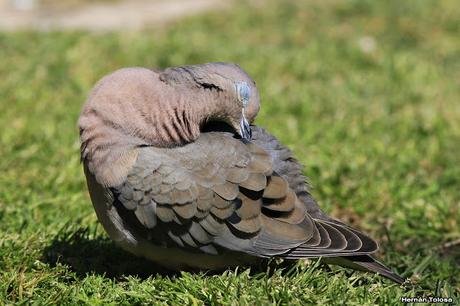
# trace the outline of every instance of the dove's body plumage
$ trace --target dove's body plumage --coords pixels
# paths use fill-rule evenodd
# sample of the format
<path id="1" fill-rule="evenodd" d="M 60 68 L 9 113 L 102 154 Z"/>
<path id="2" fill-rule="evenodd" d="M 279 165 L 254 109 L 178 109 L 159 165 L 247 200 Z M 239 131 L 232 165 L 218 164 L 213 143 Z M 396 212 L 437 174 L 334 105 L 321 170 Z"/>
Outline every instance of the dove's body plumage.
<path id="1" fill-rule="evenodd" d="M 318 257 L 342 257 L 369 271 L 376 266 L 376 271 L 398 282 L 403 280 L 369 256 L 378 249 L 377 243 L 367 236 L 324 214 L 311 196 L 300 166 L 292 156 L 291 151 L 280 144 L 275 137 L 260 128 L 252 126 L 252 141 L 244 141 L 235 137 L 234 133 L 213 131 L 196 133 L 197 126 L 185 128 L 196 131 L 186 139 L 180 136 L 181 124 L 164 137 L 158 131 L 162 144 L 172 139 L 171 146 L 150 142 L 135 128 L 131 128 L 129 133 L 136 131 L 133 136 L 141 141 L 128 149 L 133 158 L 129 163 L 121 163 L 123 175 L 112 182 L 99 179 L 90 155 L 99 147 L 91 144 L 91 138 L 86 130 L 89 121 L 83 118 L 82 157 L 91 198 L 99 219 L 112 239 L 126 250 L 172 269 L 220 269 L 240 265 L 251 265 L 263 259 L 275 256 L 287 259 L 296 259 Z M 173 101 L 168 107 L 182 114 L 182 107 L 193 107 L 190 103 L 182 101 L 181 107 Z M 175 82 L 182 80 L 175 69 L 170 79 Z M 221 99 L 229 98 L 221 88 Z M 157 114 L 156 121 L 162 121 L 161 116 Z M 110 146 L 104 145 L 103 150 L 110 150 Z M 119 126 L 114 124 L 110 127 L 116 130 Z M 174 123 L 174 116 L 167 115 Z M 213 119 L 220 117 L 214 112 Z M 252 121 L 256 113 L 249 116 Z M 123 116 L 125 122 L 130 117 Z M 200 113 L 207 108 L 201 107 Z M 218 88 L 224 87 L 220 82 Z"/>

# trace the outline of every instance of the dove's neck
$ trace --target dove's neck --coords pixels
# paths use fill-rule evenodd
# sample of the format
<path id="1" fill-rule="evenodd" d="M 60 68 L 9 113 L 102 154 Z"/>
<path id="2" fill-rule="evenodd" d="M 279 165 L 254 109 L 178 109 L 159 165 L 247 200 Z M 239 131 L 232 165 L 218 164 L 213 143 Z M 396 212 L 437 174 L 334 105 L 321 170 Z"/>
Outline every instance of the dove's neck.
<path id="1" fill-rule="evenodd" d="M 200 127 L 209 119 L 220 115 L 222 100 L 217 97 L 198 90 L 193 92 L 177 90 L 158 81 L 157 75 L 145 69 L 134 68 L 123 71 L 122 77 L 116 74 L 110 75 L 95 87 L 83 109 L 79 122 L 81 145 L 81 157 L 98 181 L 105 186 L 114 186 L 122 182 L 137 156 L 137 148 L 144 146 L 167 147 L 174 147 L 195 141 L 200 136 Z"/>
<path id="2" fill-rule="evenodd" d="M 212 121 L 220 120 L 225 121 L 227 114 L 223 110 L 225 109 L 223 103 L 225 98 L 222 94 L 215 92 L 201 92 L 201 89 L 200 92 L 191 98 L 187 98 L 186 108 L 194 127 L 198 129 L 198 137 L 199 135 L 200 128 L 204 126 L 207 122 Z"/>
<path id="3" fill-rule="evenodd" d="M 172 147 L 186 144 L 194 141 L 200 136 L 200 128 L 208 121 L 225 117 L 222 111 L 222 100 L 220 96 L 198 91 L 191 93 L 186 91 L 182 92 L 180 90 L 170 94 L 169 99 L 161 101 L 158 105 L 150 105 L 151 109 L 145 111 L 152 114 L 151 121 L 152 129 L 144 135 L 144 139 L 150 140 L 151 145 L 162 147 Z"/>

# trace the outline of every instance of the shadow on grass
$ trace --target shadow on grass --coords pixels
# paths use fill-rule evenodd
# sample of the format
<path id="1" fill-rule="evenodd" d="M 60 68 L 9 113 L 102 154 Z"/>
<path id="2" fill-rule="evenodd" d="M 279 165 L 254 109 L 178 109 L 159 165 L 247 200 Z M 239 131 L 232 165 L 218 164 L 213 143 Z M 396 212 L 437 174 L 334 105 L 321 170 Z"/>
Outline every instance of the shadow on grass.
<path id="1" fill-rule="evenodd" d="M 80 277 L 84 277 L 88 274 L 97 274 L 116 279 L 120 279 L 127 276 L 134 276 L 145 279 L 152 275 L 171 276 L 177 275 L 177 273 L 163 268 L 145 259 L 134 256 L 123 250 L 117 246 L 108 238 L 104 238 L 96 235 L 96 229 L 92 231 L 88 228 L 77 228 L 70 226 L 70 228 L 62 229 L 54 238 L 51 244 L 44 249 L 43 254 L 43 261 L 52 266 L 63 264 L 67 266 Z"/>
<path id="2" fill-rule="evenodd" d="M 43 250 L 42 260 L 46 263 L 53 267 L 62 264 L 67 266 L 80 277 L 84 277 L 89 274 L 96 274 L 111 278 L 116 280 L 120 280 L 128 276 L 134 276 L 142 279 L 146 279 L 151 276 L 175 277 L 180 275 L 180 272 L 168 270 L 148 260 L 133 255 L 121 249 L 111 240 L 97 234 L 97 228 L 79 227 L 72 225 L 66 225 L 60 230 L 52 240 L 51 244 Z M 294 264 L 285 262 L 280 264 L 273 262 L 264 261 L 260 265 L 252 267 L 250 274 L 253 275 L 263 272 L 273 273 L 278 268 L 286 269 Z M 220 271 L 188 271 L 197 273 L 204 272 L 207 276 L 220 274 L 225 270 Z"/>
<path id="3" fill-rule="evenodd" d="M 146 279 L 152 276 L 169 277 L 173 277 L 180 276 L 180 272 L 172 271 L 164 268 L 148 260 L 134 256 L 118 247 L 115 243 L 97 233 L 97 226 L 93 229 L 86 227 L 80 227 L 68 225 L 63 227 L 53 239 L 50 245 L 45 248 L 43 252 L 42 260 L 46 263 L 53 267 L 62 264 L 67 266 L 79 277 L 83 278 L 90 274 L 95 274 L 100 275 L 117 280 L 121 280 L 128 276 L 134 276 L 142 279 Z M 272 260 L 263 260 L 260 264 L 251 267 L 250 274 L 253 276 L 262 273 L 266 273 L 269 277 L 278 272 L 285 276 L 298 273 L 300 268 L 303 264 L 297 261 L 274 259 Z M 331 268 L 320 260 L 314 262 L 314 269 L 320 269 L 326 272 L 332 272 Z M 205 272 L 206 276 L 217 275 L 225 271 L 221 271 Z M 356 271 L 348 270 L 347 277 L 351 276 Z M 370 282 L 364 279 L 359 282 L 360 285 Z M 205 271 L 188 271 L 191 272 L 203 272 Z M 240 269 L 241 273 L 247 269 Z"/>
<path id="4" fill-rule="evenodd" d="M 180 275 L 180 272 L 172 271 L 159 266 L 148 260 L 134 256 L 118 247 L 113 241 L 97 234 L 97 228 L 79 227 L 71 225 L 66 225 L 60 230 L 52 240 L 51 244 L 43 250 L 42 260 L 46 263 L 53 267 L 62 264 L 67 266 L 80 277 L 85 277 L 89 274 L 93 274 L 102 275 L 116 280 L 120 280 L 128 276 L 134 276 L 142 279 L 146 279 L 151 276 L 174 277 Z M 266 273 L 270 276 L 280 270 L 282 274 L 291 274 L 297 263 L 296 261 L 264 260 L 260 264 L 251 267 L 250 275 L 255 275 L 261 273 Z M 208 276 L 222 274 L 225 270 L 219 271 L 188 271 L 194 273 L 204 272 Z M 330 270 L 326 265 L 318 265 L 323 269 Z"/>

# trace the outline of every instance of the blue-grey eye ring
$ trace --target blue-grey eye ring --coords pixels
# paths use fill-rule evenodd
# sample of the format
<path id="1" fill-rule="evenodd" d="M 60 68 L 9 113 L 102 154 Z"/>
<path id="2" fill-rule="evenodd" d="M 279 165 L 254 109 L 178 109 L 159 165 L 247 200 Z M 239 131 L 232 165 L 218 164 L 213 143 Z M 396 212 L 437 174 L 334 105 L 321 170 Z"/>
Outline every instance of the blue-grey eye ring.
<path id="1" fill-rule="evenodd" d="M 246 82 L 242 81 L 236 83 L 235 86 L 238 98 L 238 99 L 243 105 L 243 107 L 246 107 L 249 102 L 250 96 L 250 88 Z"/>

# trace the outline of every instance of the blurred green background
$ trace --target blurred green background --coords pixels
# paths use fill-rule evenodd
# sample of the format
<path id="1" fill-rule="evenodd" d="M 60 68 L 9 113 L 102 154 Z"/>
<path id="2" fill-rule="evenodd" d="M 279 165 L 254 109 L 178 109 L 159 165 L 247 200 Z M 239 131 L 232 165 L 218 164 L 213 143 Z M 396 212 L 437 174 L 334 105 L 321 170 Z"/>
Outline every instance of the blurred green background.
<path id="1" fill-rule="evenodd" d="M 436 296 L 460 299 L 460 7 L 457 1 L 312 1 L 275 1 L 227 2 L 192 16 L 176 18 L 137 29 L 106 31 L 83 29 L 59 29 L 59 23 L 45 32 L 25 28 L 0 30 L 0 304 L 111 304 L 279 304 L 300 305 L 320 303 L 342 305 L 399 304 L 400 297 Z M 250 273 L 243 269 L 212 275 L 183 273 L 178 275 L 149 274 L 148 263 L 117 250 L 98 224 L 87 192 L 79 156 L 79 143 L 76 123 L 81 107 L 94 83 L 107 73 L 125 66 L 163 67 L 223 60 L 238 63 L 256 80 L 260 92 L 262 107 L 256 123 L 268 129 L 293 150 L 303 164 L 313 186 L 313 194 L 326 211 L 375 237 L 381 245 L 381 259 L 417 285 L 406 290 L 377 276 L 334 267 L 327 269 L 312 263 L 300 263 L 289 270 Z"/>

